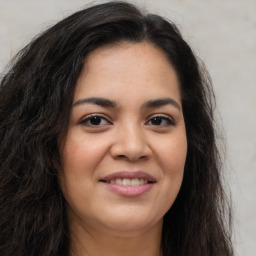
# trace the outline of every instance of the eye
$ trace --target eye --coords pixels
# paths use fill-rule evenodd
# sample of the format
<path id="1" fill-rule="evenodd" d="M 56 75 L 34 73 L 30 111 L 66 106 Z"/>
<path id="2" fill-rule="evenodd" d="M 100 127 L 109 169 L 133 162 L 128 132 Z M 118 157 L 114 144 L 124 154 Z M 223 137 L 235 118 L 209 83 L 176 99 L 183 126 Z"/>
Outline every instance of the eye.
<path id="1" fill-rule="evenodd" d="M 158 116 L 154 116 L 145 124 L 149 125 L 154 126 L 171 126 L 175 125 L 174 121 L 169 117 L 161 115 L 156 115 Z"/>
<path id="2" fill-rule="evenodd" d="M 80 124 L 81 124 L 88 127 L 100 127 L 105 125 L 109 125 L 112 123 L 109 121 L 104 117 L 100 115 L 94 115 L 96 114 L 88 116 L 87 116 L 81 120 Z"/>

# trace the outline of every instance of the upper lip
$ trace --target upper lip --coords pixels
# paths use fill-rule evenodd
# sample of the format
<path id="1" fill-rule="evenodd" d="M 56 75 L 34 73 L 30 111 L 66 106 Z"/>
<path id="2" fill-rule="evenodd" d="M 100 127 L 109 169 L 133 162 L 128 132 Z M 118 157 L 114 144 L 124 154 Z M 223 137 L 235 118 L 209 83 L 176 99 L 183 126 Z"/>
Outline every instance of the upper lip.
<path id="1" fill-rule="evenodd" d="M 156 179 L 154 177 L 147 173 L 142 171 L 119 171 L 121 172 L 116 172 L 108 175 L 100 179 L 100 181 L 108 181 L 118 179 L 118 178 L 123 179 L 125 178 L 130 179 L 144 179 L 148 181 L 149 182 L 156 182 Z"/>

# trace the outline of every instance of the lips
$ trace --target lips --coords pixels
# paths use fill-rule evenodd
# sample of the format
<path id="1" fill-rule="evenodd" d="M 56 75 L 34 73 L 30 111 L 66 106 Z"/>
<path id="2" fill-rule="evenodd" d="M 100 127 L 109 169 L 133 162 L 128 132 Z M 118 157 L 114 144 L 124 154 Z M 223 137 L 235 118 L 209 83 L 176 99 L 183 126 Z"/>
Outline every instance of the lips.
<path id="1" fill-rule="evenodd" d="M 118 194 L 124 196 L 137 196 L 142 194 L 146 192 L 151 189 L 156 182 L 156 179 L 150 175 L 142 171 L 130 172 L 132 171 L 123 171 L 121 172 L 117 172 L 106 176 L 99 180 L 99 181 L 103 183 L 105 187 Z"/>

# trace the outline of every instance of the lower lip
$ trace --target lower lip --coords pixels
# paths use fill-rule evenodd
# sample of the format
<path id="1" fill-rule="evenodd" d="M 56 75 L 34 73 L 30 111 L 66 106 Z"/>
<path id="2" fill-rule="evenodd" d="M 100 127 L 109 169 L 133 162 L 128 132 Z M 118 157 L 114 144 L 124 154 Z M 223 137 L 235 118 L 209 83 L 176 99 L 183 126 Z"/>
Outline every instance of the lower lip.
<path id="1" fill-rule="evenodd" d="M 124 186 L 115 184 L 107 183 L 103 183 L 105 187 L 106 187 L 110 190 L 120 195 L 129 197 L 133 197 L 141 195 L 148 191 L 153 187 L 154 183 L 148 183 L 143 185 L 135 186 Z"/>

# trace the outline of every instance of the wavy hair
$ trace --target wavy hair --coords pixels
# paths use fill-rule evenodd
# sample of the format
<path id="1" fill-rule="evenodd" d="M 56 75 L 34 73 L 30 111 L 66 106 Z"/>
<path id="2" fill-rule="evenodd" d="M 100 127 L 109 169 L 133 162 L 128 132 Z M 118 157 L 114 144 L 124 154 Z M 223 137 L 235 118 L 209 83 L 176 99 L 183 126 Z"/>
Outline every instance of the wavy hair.
<path id="1" fill-rule="evenodd" d="M 133 5 L 123 2 L 110 2 L 93 6 L 75 13 L 59 22 L 37 37 L 27 46 L 18 53 L 9 71 L 2 77 L 0 87 L 0 254 L 11 256 L 45 256 L 68 255 L 70 243 L 69 231 L 65 207 L 65 202 L 58 184 L 58 170 L 61 165 L 58 146 L 68 127 L 75 85 L 82 68 L 84 60 L 89 52 L 102 46 L 123 41 L 138 43 L 147 42 L 155 46 L 165 54 L 175 69 L 179 78 L 183 111 L 186 127 L 188 149 L 182 186 L 175 202 L 164 217 L 162 240 L 163 256 L 233 256 L 230 227 L 230 208 L 223 189 L 220 167 L 220 156 L 217 146 L 214 125 L 214 97 L 210 80 L 206 72 L 174 24 L 157 15 L 144 13 Z"/>

